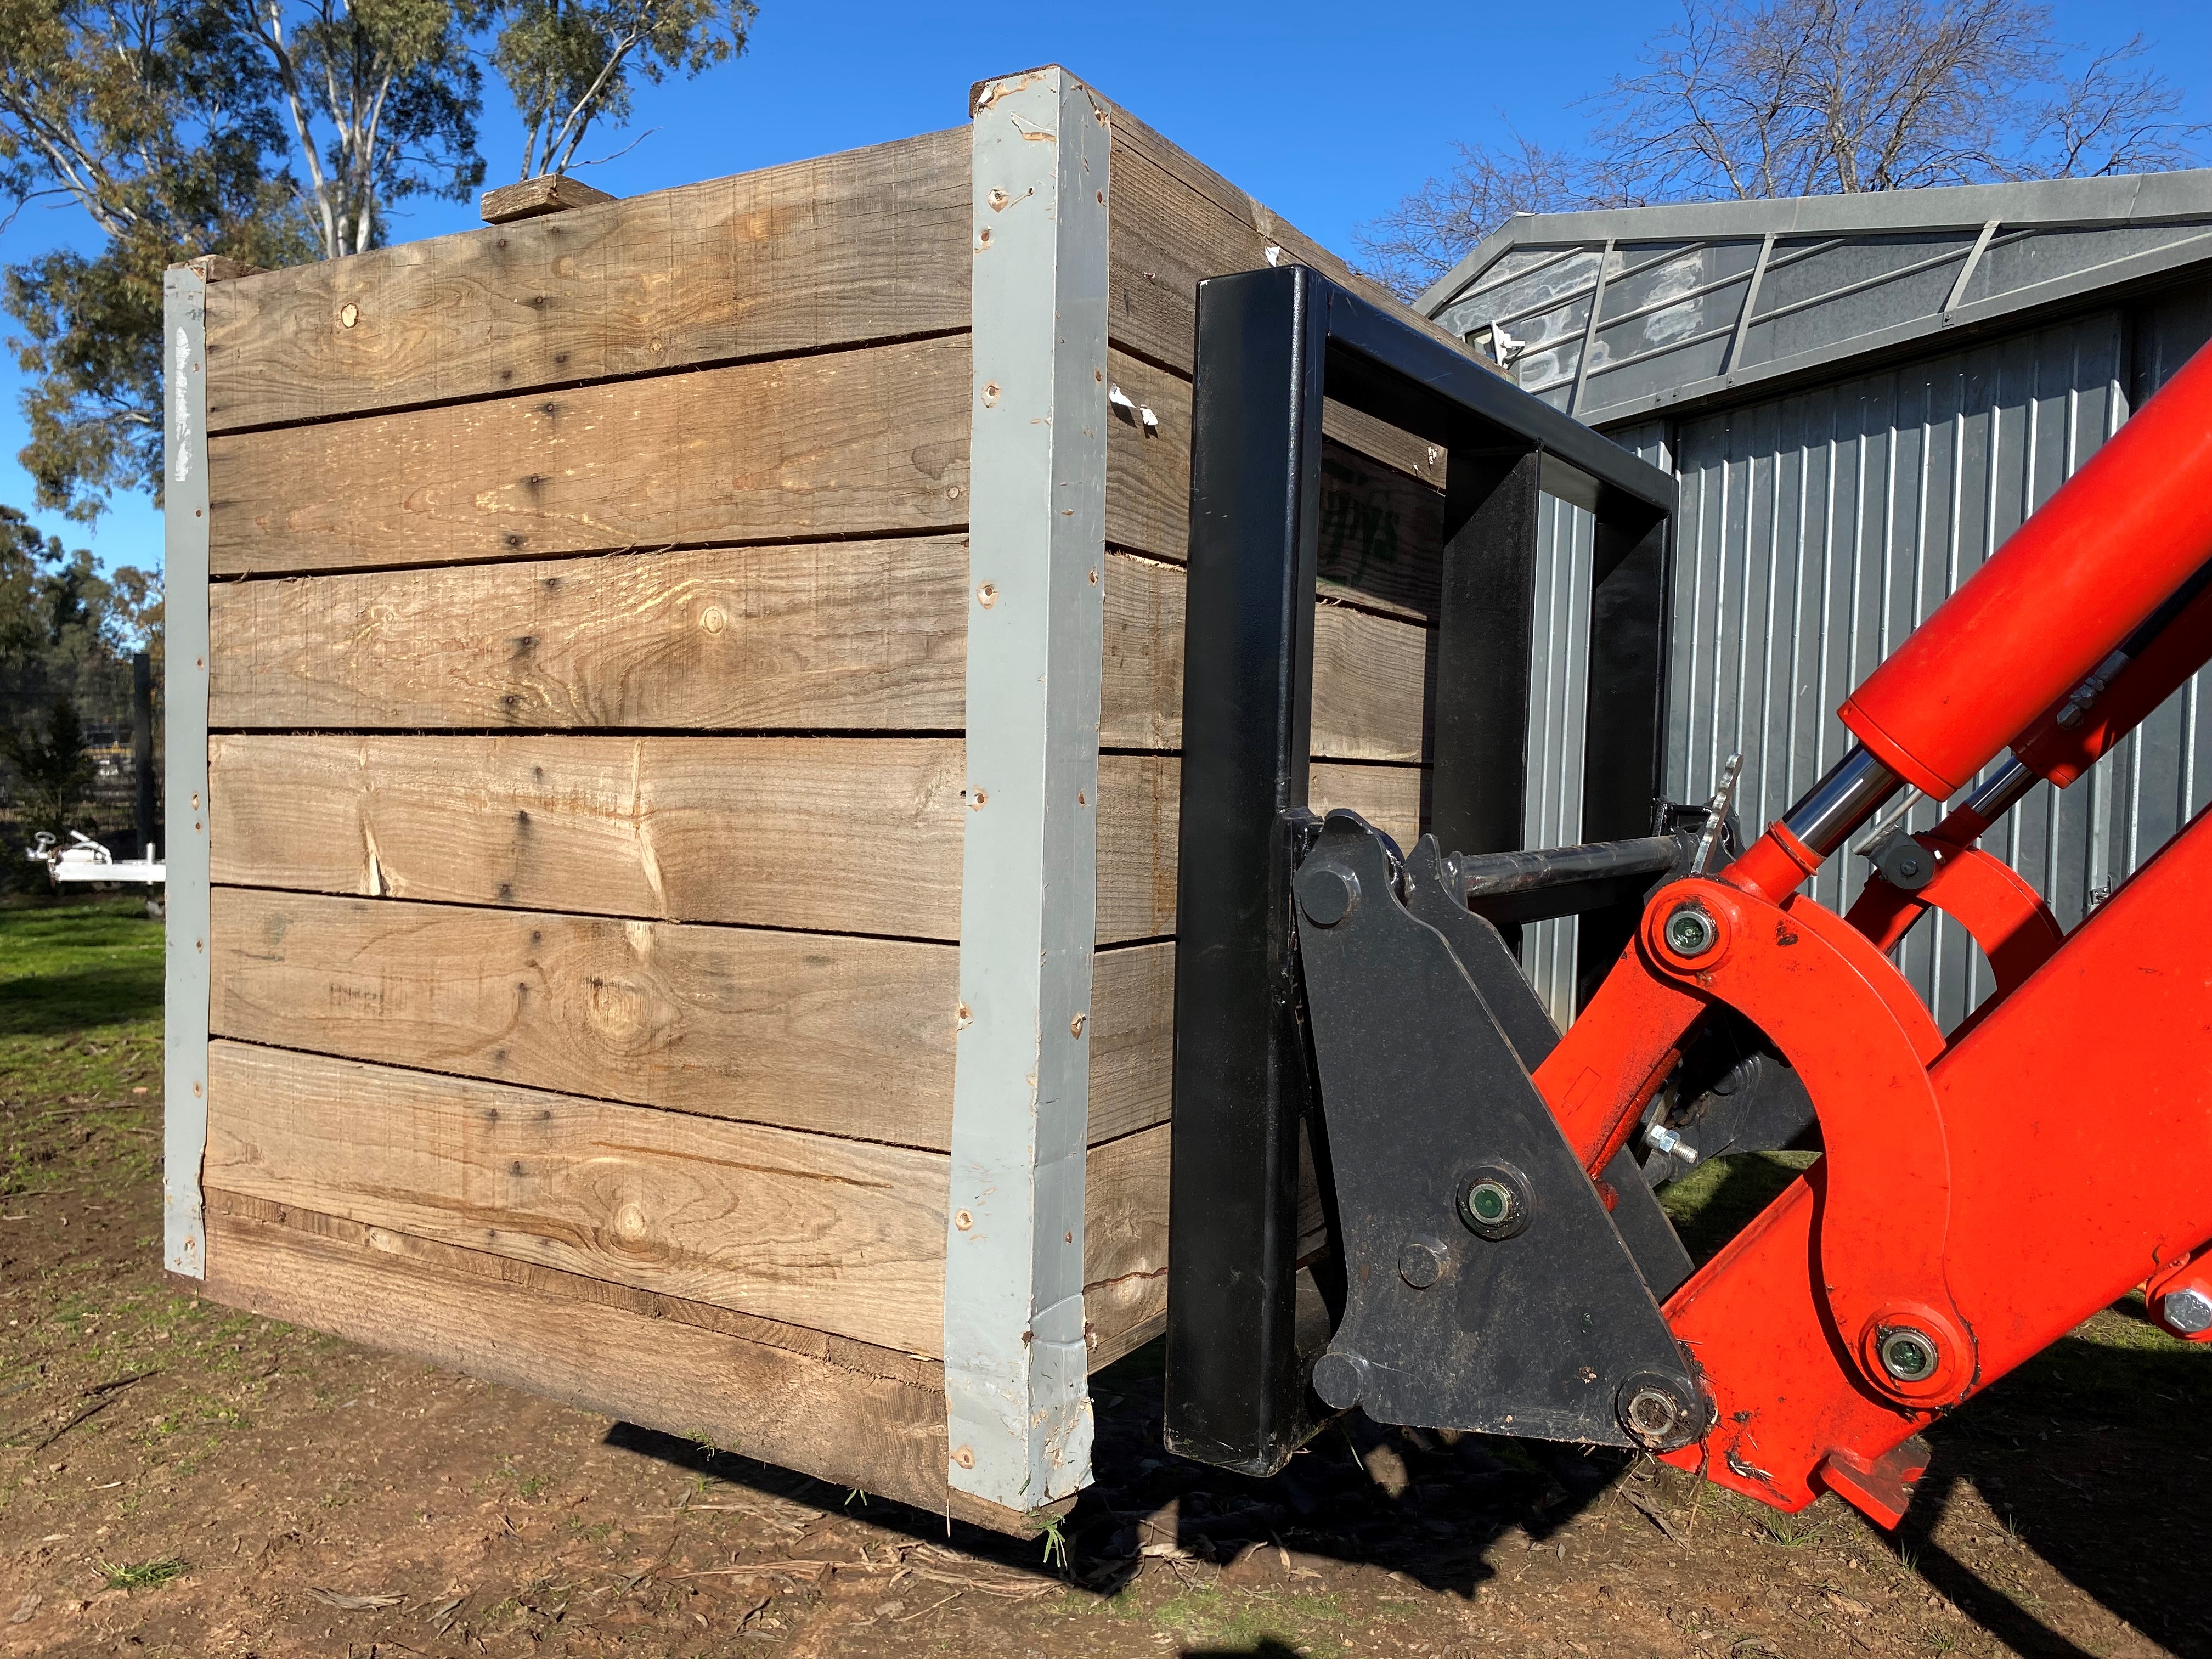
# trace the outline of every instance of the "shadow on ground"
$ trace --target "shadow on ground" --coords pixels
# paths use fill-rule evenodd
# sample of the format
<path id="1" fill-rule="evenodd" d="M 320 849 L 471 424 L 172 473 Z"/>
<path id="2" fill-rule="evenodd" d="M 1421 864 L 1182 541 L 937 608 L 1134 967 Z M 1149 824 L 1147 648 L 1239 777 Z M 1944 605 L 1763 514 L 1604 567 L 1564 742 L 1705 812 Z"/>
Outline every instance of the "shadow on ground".
<path id="1" fill-rule="evenodd" d="M 1948 1419 L 1934 1435 L 1939 1454 L 1898 1537 L 1922 1574 L 1985 1626 L 2023 1652 L 2071 1659 L 2085 1650 L 2048 1631 L 2034 1607 L 2002 1582 L 1949 1556 L 1932 1537 L 1962 1480 L 1970 1480 L 2013 1535 L 2115 1615 L 2178 1654 L 2212 1657 L 2212 1614 L 2201 1591 L 2212 1531 L 2212 1440 L 2203 1426 L 2212 1413 L 2212 1369 L 2202 1352 L 2180 1350 L 2148 1322 L 2136 1297 L 2094 1321 L 2097 1339 L 2068 1336 Z"/>
<path id="2" fill-rule="evenodd" d="M 1463 1599 L 1532 1554 L 1632 1471 L 1626 1454 L 1484 1437 L 1379 1428 L 1355 1413 L 1331 1425 L 1273 1480 L 1252 1480 L 1176 1458 L 1162 1448 L 1162 1344 L 1153 1343 L 1094 1377 L 1097 1484 L 1086 1490 L 1053 1540 L 1014 1540 L 625 1425 L 609 1439 L 692 1471 L 864 1516 L 875 1524 L 1111 1596 L 1150 1562 L 1182 1573 L 1200 1562 L 1226 1569 L 1218 1582 L 1297 1589 L 1300 1578 L 1333 1582 L 1346 1566 L 1366 1568 Z M 2194 1610 L 2212 1523 L 2212 1443 L 2201 1429 L 2212 1402 L 2212 1364 L 2154 1329 L 2136 1298 L 2106 1312 L 1936 1427 L 1936 1458 L 1905 1527 L 1886 1544 L 1928 1586 L 2020 1654 L 2085 1659 L 2094 1651 L 2057 1630 L 2044 1601 L 2000 1553 L 1976 1553 L 1954 1540 L 2002 1531 L 2117 1617 L 2176 1654 L 2212 1659 L 2212 1619 Z M 1796 1171 L 1787 1154 L 1715 1173 L 1691 1234 L 1693 1249 L 1726 1237 L 1735 1212 L 1759 1209 Z M 1755 1510 L 1766 1540 L 1794 1549 L 1816 1525 Z M 1190 1652 L 1295 1659 L 1294 1650 L 1271 1638 Z"/>
<path id="3" fill-rule="evenodd" d="M 1505 1533 L 1518 1528 L 1534 1547 L 1604 1493 L 1630 1462 L 1625 1453 L 1476 1436 L 1380 1428 L 1355 1413 L 1330 1426 L 1274 1478 L 1255 1480 L 1169 1455 L 1162 1443 L 1162 1344 L 1154 1342 L 1094 1377 L 1096 1480 L 1062 1522 L 1056 1538 L 1018 1540 L 864 1494 L 850 1494 L 763 1463 L 625 1424 L 611 1430 L 606 1443 L 700 1474 L 864 1516 L 876 1525 L 1042 1574 L 1069 1577 L 1082 1588 L 1111 1595 L 1125 1585 L 1146 1559 L 1235 1565 L 1261 1546 L 1252 1572 L 1281 1577 L 1327 1563 L 1353 1563 L 1400 1574 L 1427 1589 L 1468 1595 L 1495 1571 L 1487 1560 Z"/>

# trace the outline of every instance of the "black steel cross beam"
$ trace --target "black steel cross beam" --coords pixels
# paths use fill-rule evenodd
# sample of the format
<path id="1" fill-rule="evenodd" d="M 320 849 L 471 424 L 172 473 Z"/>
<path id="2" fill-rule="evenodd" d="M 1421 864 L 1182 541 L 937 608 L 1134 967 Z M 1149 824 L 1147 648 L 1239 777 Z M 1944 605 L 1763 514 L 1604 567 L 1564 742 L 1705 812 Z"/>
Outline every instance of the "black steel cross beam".
<path id="1" fill-rule="evenodd" d="M 1524 805 L 1538 496 L 1547 492 L 1591 510 L 1598 520 L 1584 751 L 1583 838 L 1590 842 L 1650 836 L 1661 786 L 1668 557 L 1675 481 L 1401 318 L 1301 266 L 1215 277 L 1199 285 L 1182 774 L 1167 1405 L 1168 1443 L 1182 1455 L 1259 1474 L 1279 1469 L 1314 1427 L 1309 1367 L 1328 1333 L 1313 1300 L 1333 1301 L 1325 1263 L 1307 1278 L 1303 1340 L 1297 1206 L 1302 1137 L 1327 1176 L 1296 957 L 1291 876 L 1306 817 L 1323 399 L 1334 399 L 1433 442 L 1449 452 L 1442 594 L 1436 622 L 1429 830 L 1445 848 L 1472 855 L 1519 848 Z M 1583 915 L 1581 963 L 1602 974 L 1633 927 L 1632 902 Z"/>

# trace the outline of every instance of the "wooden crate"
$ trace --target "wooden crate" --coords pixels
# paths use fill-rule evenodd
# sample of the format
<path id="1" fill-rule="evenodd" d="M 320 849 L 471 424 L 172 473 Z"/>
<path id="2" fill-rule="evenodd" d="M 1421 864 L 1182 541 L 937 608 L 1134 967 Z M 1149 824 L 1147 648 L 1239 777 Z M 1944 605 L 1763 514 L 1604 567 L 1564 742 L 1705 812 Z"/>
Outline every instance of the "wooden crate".
<path id="1" fill-rule="evenodd" d="M 1191 337 L 1199 278 L 1290 258 L 1346 275 L 1340 263 L 1060 69 L 980 84 L 969 127 L 283 272 L 240 274 L 206 260 L 170 272 L 167 1265 L 211 1297 L 991 1525 L 1028 1525 L 1088 1480 L 1087 1375 L 1163 1328 Z M 1428 602 L 1443 523 L 1438 453 L 1341 410 L 1330 419 L 1314 721 L 1315 793 L 1410 836 L 1420 815 Z"/>

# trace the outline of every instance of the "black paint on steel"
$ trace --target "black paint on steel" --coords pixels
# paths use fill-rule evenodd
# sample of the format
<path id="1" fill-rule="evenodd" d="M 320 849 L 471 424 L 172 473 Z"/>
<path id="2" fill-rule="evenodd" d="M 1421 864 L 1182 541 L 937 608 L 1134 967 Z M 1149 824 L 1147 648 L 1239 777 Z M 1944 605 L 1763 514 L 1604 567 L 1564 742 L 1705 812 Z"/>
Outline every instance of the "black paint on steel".
<path id="1" fill-rule="evenodd" d="M 1375 1421 L 1626 1446 L 1684 1443 L 1706 1427 L 1695 1387 L 1646 1277 L 1510 1038 L 1446 936 L 1408 913 L 1387 842 L 1355 813 L 1334 811 L 1296 877 L 1300 952 L 1334 1169 L 1347 1290 L 1342 1320 L 1314 1372 L 1315 1389 L 1331 1407 L 1358 1407 Z M 1683 1407 L 1658 1431 L 1639 1436 L 1624 1421 L 1621 1404 L 1654 1376 Z M 1475 1200 L 1486 1186 L 1493 1197 L 1489 1213 Z M 1420 1272 L 1404 1273 L 1410 1246 Z M 1639 1179 L 1633 1195 L 1656 1203 Z"/>
<path id="2" fill-rule="evenodd" d="M 1660 878 L 1686 865 L 1697 838 L 1676 834 L 1550 849 L 1504 852 L 1450 858 L 1443 865 L 1445 878 L 1463 902 L 1475 913 L 1501 925 L 1601 910 L 1626 903 L 1640 910 L 1644 896 Z"/>
<path id="3" fill-rule="evenodd" d="M 1648 835 L 1662 829 L 1668 591 L 1669 523 L 1663 520 L 1638 525 L 1600 519 L 1595 547 L 1583 765 L 1583 838 L 1592 842 Z M 1592 995 L 1632 936 L 1642 910 L 1642 894 L 1626 892 L 1608 907 L 1583 915 L 1577 939 L 1577 1004 Z"/>
<path id="4" fill-rule="evenodd" d="M 1525 1071 L 1534 1073 L 1558 1044 L 1559 1033 L 1491 921 L 1469 910 L 1455 898 L 1451 862 L 1440 856 L 1433 836 L 1424 836 L 1405 862 L 1406 908 L 1416 920 L 1437 930 L 1448 943 L 1491 1018 L 1511 1046 Z M 1614 1225 L 1656 1299 L 1662 1302 L 1691 1277 L 1694 1267 L 1632 1151 L 1624 1146 L 1604 1172 L 1615 1196 L 1611 1209 Z M 1669 849 L 1695 838 L 1686 834 L 1661 842 Z"/>
<path id="5" fill-rule="evenodd" d="M 1290 891 L 1294 809 L 1304 806 L 1307 788 L 1324 334 L 1312 312 L 1306 273 L 1285 271 L 1282 279 L 1229 278 L 1201 285 L 1195 353 L 1194 428 L 1218 439 L 1194 444 L 1187 609 L 1174 1097 L 1190 1109 L 1171 1136 L 1170 1237 L 1188 1241 L 1188 1256 L 1171 1259 L 1166 1435 L 1171 1449 L 1203 1462 L 1272 1474 L 1310 1432 L 1304 1375 L 1295 1361 L 1297 1128 L 1307 1108 L 1308 1066 L 1297 990 Z"/>
<path id="6" fill-rule="evenodd" d="M 1199 289 L 1185 657 L 1166 1419 L 1168 1443 L 1182 1455 L 1256 1474 L 1279 1469 L 1319 1420 L 1297 1337 L 1297 1158 L 1300 1126 L 1309 1116 L 1318 1162 L 1341 1156 L 1319 1131 L 1299 988 L 1290 884 L 1307 783 L 1322 394 L 1423 438 L 1449 453 L 1449 537 L 1437 653 L 1437 732 L 1431 756 L 1430 814 L 1460 851 L 1503 850 L 1517 844 L 1528 727 L 1528 573 L 1534 572 L 1534 482 L 1594 510 L 1606 545 L 1666 549 L 1651 533 L 1674 510 L 1674 481 L 1411 322 L 1300 266 L 1211 278 Z M 1648 803 L 1659 785 L 1655 763 L 1634 786 Z M 1661 724 L 1643 710 L 1632 749 Z M 1593 692 L 1594 724 L 1619 706 Z M 1619 753 L 1599 732 L 1593 753 Z"/>

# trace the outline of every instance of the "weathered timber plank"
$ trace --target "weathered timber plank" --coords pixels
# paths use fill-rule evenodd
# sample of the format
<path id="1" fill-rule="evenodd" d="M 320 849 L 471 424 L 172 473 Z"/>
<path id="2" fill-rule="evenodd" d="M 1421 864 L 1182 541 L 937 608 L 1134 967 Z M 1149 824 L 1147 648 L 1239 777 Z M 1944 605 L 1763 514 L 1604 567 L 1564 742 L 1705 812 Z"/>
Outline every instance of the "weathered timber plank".
<path id="1" fill-rule="evenodd" d="M 1175 944 L 1164 941 L 1098 951 L 1093 957 L 1092 1003 L 1086 1027 L 1091 1046 L 1087 1140 L 1096 1146 L 1168 1121 L 1170 1115 Z"/>
<path id="2" fill-rule="evenodd" d="M 211 1025 L 216 1034 L 256 1042 L 936 1151 L 948 1146 L 955 1025 L 956 946 L 216 888 L 213 905 Z"/>
<path id="3" fill-rule="evenodd" d="M 291 422 L 968 327 L 970 137 L 965 127 L 908 140 L 262 276 L 210 300 L 208 341 L 212 428 Z"/>
<path id="4" fill-rule="evenodd" d="M 966 550 L 957 537 L 727 548 L 233 581 L 213 587 L 211 725 L 218 729 L 676 728 L 959 731 L 964 725 Z M 1426 641 L 1420 629 L 1326 605 L 1316 626 L 1314 752 L 1350 759 L 1418 758 Z M 1112 748 L 1175 748 L 1180 742 L 1183 575 L 1179 566 L 1112 553 L 1105 569 L 1107 614 L 1101 742 Z"/>
<path id="5" fill-rule="evenodd" d="M 1332 438 L 1323 439 L 1318 574 L 1328 593 L 1356 602 L 1375 602 L 1425 617 L 1433 612 L 1440 577 L 1444 498 L 1438 489 Z M 1115 381 L 1139 408 L 1137 413 L 1115 408 L 1110 413 L 1108 449 L 1108 540 L 1115 546 L 1179 563 L 1188 557 L 1191 408 L 1189 385 L 1179 377 L 1121 353 L 1109 354 Z M 1158 417 L 1158 428 L 1146 428 L 1140 416 L 1146 407 Z"/>
<path id="6" fill-rule="evenodd" d="M 1158 938 L 1173 934 L 1176 898 L 1180 761 L 1177 757 L 1157 755 L 1102 755 L 1099 763 L 1097 902 L 1098 942 Z"/>
<path id="7" fill-rule="evenodd" d="M 685 550 L 219 583 L 211 589 L 211 726 L 306 728 L 568 727 L 960 730 L 964 723 L 965 538 L 948 536 Z"/>
<path id="8" fill-rule="evenodd" d="M 1164 1328 L 1167 1290 L 1170 1125 L 1164 1123 L 1091 1149 L 1088 1158 L 1085 1225 L 1085 1322 L 1094 1369 L 1110 1363 Z"/>
<path id="9" fill-rule="evenodd" d="M 1415 761 L 1424 756 L 1428 631 L 1415 623 L 1380 617 L 1324 599 L 1316 614 L 1310 745 L 1314 755 L 1347 759 Z M 1112 748 L 1175 750 L 1181 746 L 1185 575 L 1182 566 L 1115 553 L 1108 559 L 1100 743 Z"/>
<path id="10" fill-rule="evenodd" d="M 1424 768 L 1316 762 L 1310 768 L 1309 806 L 1320 815 L 1340 806 L 1358 811 L 1406 849 L 1410 849 L 1421 831 Z"/>
<path id="11" fill-rule="evenodd" d="M 204 1179 L 209 1185 L 384 1228 L 934 1357 L 941 1343 L 945 1194 L 944 1155 L 223 1042 L 210 1050 L 210 1128 Z"/>
<path id="12" fill-rule="evenodd" d="M 481 198 L 479 216 L 488 225 L 504 225 L 555 212 L 562 212 L 615 202 L 620 198 L 567 174 L 547 174 L 531 178 L 485 191 Z"/>
<path id="13" fill-rule="evenodd" d="M 343 1222 L 276 1210 L 242 1195 L 212 1193 L 207 1295 L 218 1302 L 326 1332 L 683 1437 L 695 1437 L 830 1481 L 1008 1530 L 1024 1529 L 1023 1517 L 949 1490 L 944 1399 L 939 1367 L 817 1333 L 743 1320 L 746 1335 L 729 1334 L 710 1311 L 681 1317 L 674 1300 Z"/>
<path id="14" fill-rule="evenodd" d="M 1496 368 L 1378 285 L 1123 110 L 1111 111 L 1114 141 L 1111 159 L 1109 329 L 1115 343 L 1188 372 L 1194 333 L 1196 283 L 1206 277 L 1286 262 L 1309 265 L 1403 318 L 1413 326 L 1494 373 Z"/>
<path id="15" fill-rule="evenodd" d="M 953 946 L 218 888 L 214 894 L 212 1024 L 217 1034 L 240 1040 L 528 1087 L 942 1152 L 948 1149 L 957 963 Z M 1102 953 L 1091 996 L 1091 1139 L 1103 1140 L 1166 1119 L 1168 1030 L 1172 1008 L 1172 948 L 1162 945 Z"/>
<path id="16" fill-rule="evenodd" d="M 279 574 L 692 544 L 951 528 L 965 523 L 969 396 L 967 339 L 959 336 L 220 437 L 210 441 L 210 560 L 215 574 Z"/>
<path id="17" fill-rule="evenodd" d="M 210 739 L 213 880 L 231 886 L 645 918 L 958 941 L 964 746 L 959 739 L 395 736 L 246 733 Z M 1176 763 L 1162 757 L 1108 755 L 1100 758 L 1097 936 L 1100 944 L 1158 936 L 1174 908 Z"/>
<path id="18" fill-rule="evenodd" d="M 1436 615 L 1440 591 L 1443 523 L 1443 496 L 1346 448 L 1325 443 L 1322 460 L 1321 518 L 1317 569 L 1322 598 L 1388 607 L 1411 617 L 1425 618 Z"/>
<path id="19" fill-rule="evenodd" d="M 958 941 L 963 745 L 958 738 L 517 736 L 338 736 L 263 732 L 210 738 L 213 880 L 232 885 Z"/>
<path id="20" fill-rule="evenodd" d="M 1180 759 L 1174 756 L 1102 756 L 1098 831 L 1100 940 L 1162 938 L 1175 933 L 1179 850 Z M 1359 811 L 1406 848 L 1411 847 L 1419 830 L 1423 768 L 1323 762 L 1316 760 L 1310 767 L 1309 805 L 1318 813 L 1342 805 Z"/>
<path id="21" fill-rule="evenodd" d="M 942 1155 L 726 1121 L 223 1041 L 212 1048 L 207 1185 L 274 1205 L 927 1357 L 940 1356 L 946 1187 Z M 1164 1316 L 1168 1133 L 1164 1122 L 1098 1144 L 1087 1158 L 1085 1270 L 1086 1320 L 1103 1343 Z"/>

